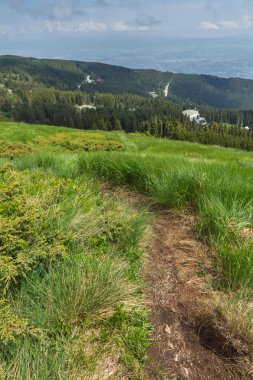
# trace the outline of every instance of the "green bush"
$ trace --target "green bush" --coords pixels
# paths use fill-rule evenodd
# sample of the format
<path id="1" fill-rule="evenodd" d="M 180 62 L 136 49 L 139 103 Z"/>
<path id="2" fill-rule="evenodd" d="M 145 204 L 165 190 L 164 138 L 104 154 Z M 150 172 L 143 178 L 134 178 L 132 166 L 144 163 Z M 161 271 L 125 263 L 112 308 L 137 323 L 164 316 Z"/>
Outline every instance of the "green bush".
<path id="1" fill-rule="evenodd" d="M 101 141 L 98 139 L 88 138 L 84 134 L 77 133 L 71 136 L 67 134 L 63 133 L 59 133 L 54 135 L 47 138 L 39 137 L 35 138 L 33 141 L 40 145 L 44 145 L 59 146 L 73 152 L 92 151 L 124 151 L 124 146 L 120 143 L 112 141 Z"/>
<path id="2" fill-rule="evenodd" d="M 0 140 L 0 158 L 4 157 L 5 158 L 13 158 L 17 156 L 22 156 L 27 154 L 31 152 L 32 150 L 31 146 L 20 142 L 9 142 L 2 140 Z"/>
<path id="3" fill-rule="evenodd" d="M 34 266 L 39 265 L 49 266 L 60 257 L 64 256 L 66 253 L 65 243 L 66 237 L 57 227 L 53 219 L 57 217 L 55 210 L 52 204 L 53 199 L 57 200 L 60 183 L 54 180 L 48 181 L 49 189 L 40 196 L 36 194 L 32 195 L 26 191 L 26 187 L 30 178 L 27 173 L 21 173 L 7 167 L 0 173 L 0 221 L 1 225 L 0 234 L 0 290 L 4 295 L 11 285 L 17 284 Z M 50 216 L 50 208 L 54 212 Z"/>
<path id="4" fill-rule="evenodd" d="M 21 318 L 16 315 L 15 314 L 10 305 L 6 303 L 6 301 L 2 299 L 0 302 L 0 344 L 6 346 L 7 344 L 14 343 L 18 338 L 27 336 L 37 336 L 40 334 L 40 330 L 29 326 L 27 320 Z"/>

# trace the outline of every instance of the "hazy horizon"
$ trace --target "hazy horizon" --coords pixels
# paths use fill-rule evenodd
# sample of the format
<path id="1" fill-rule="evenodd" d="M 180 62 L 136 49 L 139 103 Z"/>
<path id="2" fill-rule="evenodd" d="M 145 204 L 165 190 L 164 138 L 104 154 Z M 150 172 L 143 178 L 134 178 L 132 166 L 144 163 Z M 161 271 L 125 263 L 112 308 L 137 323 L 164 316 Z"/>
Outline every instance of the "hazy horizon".
<path id="1" fill-rule="evenodd" d="M 206 0 L 124 0 L 2 0 L 0 6 L 0 55 L 10 54 L 40 58 L 70 59 L 85 61 L 96 61 L 133 68 L 145 68 L 177 72 L 215 75 L 225 77 L 239 77 L 253 79 L 253 2 L 249 0 L 214 0 L 210 3 Z"/>

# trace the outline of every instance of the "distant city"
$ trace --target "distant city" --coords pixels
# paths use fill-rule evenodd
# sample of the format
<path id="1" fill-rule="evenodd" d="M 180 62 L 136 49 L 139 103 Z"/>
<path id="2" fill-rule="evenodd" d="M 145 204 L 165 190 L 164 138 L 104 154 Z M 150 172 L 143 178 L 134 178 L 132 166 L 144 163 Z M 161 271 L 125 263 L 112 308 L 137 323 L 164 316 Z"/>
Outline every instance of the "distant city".
<path id="1" fill-rule="evenodd" d="M 170 71 L 178 73 L 197 74 L 205 74 L 223 77 L 237 77 L 249 79 L 253 79 L 253 43 L 250 41 L 244 41 L 227 39 L 226 41 L 225 40 L 186 40 L 162 41 L 156 46 L 128 48 L 118 48 L 116 47 L 106 51 L 101 50 L 98 55 L 97 52 L 87 51 L 88 57 L 81 54 L 78 58 L 83 60 L 87 59 L 91 61 L 101 61 L 106 63 L 125 66 L 130 68 L 149 69 L 154 69 L 164 71 Z"/>
<path id="2" fill-rule="evenodd" d="M 115 51 L 114 57 L 103 56 L 99 57 L 95 56 L 92 58 L 92 55 L 89 60 L 97 60 L 106 63 L 125 66 L 130 68 L 149 69 L 154 69 L 162 71 L 169 71 L 177 73 L 198 74 L 205 74 L 228 78 L 229 77 L 237 77 L 249 79 L 253 79 L 253 54 L 244 57 L 222 52 L 219 55 L 217 51 L 211 52 L 202 48 L 201 52 L 193 47 L 190 47 L 186 50 L 183 49 L 167 50 L 161 52 L 153 51 L 152 54 L 141 51 L 136 52 L 128 51 L 124 53 Z"/>

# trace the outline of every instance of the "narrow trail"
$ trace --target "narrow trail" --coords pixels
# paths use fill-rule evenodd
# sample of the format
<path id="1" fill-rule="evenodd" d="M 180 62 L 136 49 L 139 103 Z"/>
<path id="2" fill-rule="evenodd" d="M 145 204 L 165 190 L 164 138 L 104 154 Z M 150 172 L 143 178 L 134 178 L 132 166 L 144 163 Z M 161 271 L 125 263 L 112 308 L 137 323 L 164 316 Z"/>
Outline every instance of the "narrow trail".
<path id="1" fill-rule="evenodd" d="M 242 357 L 247 356 L 247 348 L 240 340 L 230 335 L 225 323 L 215 310 L 214 303 L 214 292 L 207 289 L 206 282 L 200 275 L 202 269 L 200 264 L 208 266 L 208 248 L 194 238 L 194 233 L 192 229 L 194 218 L 180 216 L 171 211 L 161 211 L 158 215 L 154 225 L 150 245 L 147 249 L 147 258 L 143 273 L 146 284 L 146 303 L 151 312 L 151 320 L 155 326 L 153 343 L 148 352 L 149 359 L 147 369 L 147 379 L 152 380 L 221 380 L 244 379 L 249 378 L 236 375 L 235 364 Z"/>

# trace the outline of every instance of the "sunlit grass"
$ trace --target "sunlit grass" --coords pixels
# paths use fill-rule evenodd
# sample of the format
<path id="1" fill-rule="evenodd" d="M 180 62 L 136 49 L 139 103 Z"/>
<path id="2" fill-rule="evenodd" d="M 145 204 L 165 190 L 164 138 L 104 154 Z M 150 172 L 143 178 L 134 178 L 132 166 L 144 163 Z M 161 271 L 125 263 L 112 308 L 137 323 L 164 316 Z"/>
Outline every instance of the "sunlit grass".
<path id="1" fill-rule="evenodd" d="M 2 168 L 0 186 L 2 200 L 0 214 L 2 223 L 6 218 L 6 231 L 2 231 L 1 250 L 6 254 L 0 256 L 4 260 L 9 257 L 10 284 L 0 296 L 6 298 L 6 304 L 0 303 L 1 340 L 0 351 L 0 378 L 7 379 L 37 380 L 50 378 L 59 379 L 74 379 L 81 374 L 84 378 L 88 378 L 101 368 L 103 358 L 94 357 L 92 367 L 84 364 L 88 359 L 85 353 L 75 354 L 75 343 L 82 338 L 91 323 L 99 346 L 103 347 L 104 343 L 113 349 L 121 364 L 116 363 L 116 369 L 137 379 L 143 370 L 143 364 L 137 354 L 129 352 L 127 345 L 127 335 L 132 328 L 137 337 L 139 327 L 134 325 L 133 316 L 143 316 L 142 326 L 143 340 L 138 347 L 145 351 L 149 339 L 150 331 L 142 300 L 142 284 L 139 271 L 143 253 L 139 245 L 147 224 L 147 215 L 145 211 L 134 210 L 126 203 L 122 204 L 111 194 L 103 195 L 99 189 L 99 182 L 88 177 L 79 174 L 75 156 L 70 163 L 68 154 L 61 156 L 39 154 L 16 159 Z M 108 330 L 108 319 L 117 314 L 119 307 L 123 308 L 126 327 L 124 331 L 111 334 Z M 122 365 L 126 355 L 130 361 Z M 2 264 L 1 275 L 5 273 Z M 89 344 L 92 350 L 93 344 L 90 340 Z"/>
<path id="2" fill-rule="evenodd" d="M 167 141 L 137 134 L 127 135 L 121 132 L 86 131 L 82 132 L 64 128 L 13 123 L 1 123 L 0 139 L 33 143 L 38 138 L 48 139 L 53 134 L 62 133 L 72 136 L 83 135 L 90 139 L 118 142 L 124 146 L 126 152 L 71 153 L 62 147 L 54 147 L 44 143 L 30 155 L 13 157 L 11 170 L 17 173 L 12 189 L 21 185 L 24 197 L 30 202 L 31 210 L 48 196 L 49 205 L 48 210 L 48 231 L 60 231 L 67 254 L 51 266 L 43 266 L 40 260 L 28 273 L 8 297 L 12 310 L 39 330 L 37 337 L 24 336 L 0 350 L 1 371 L 5 371 L 3 379 L 15 378 L 36 380 L 49 378 L 72 379 L 80 375 L 88 378 L 101 364 L 104 352 L 94 349 L 104 344 L 122 364 L 117 368 L 122 378 L 130 373 L 133 379 L 141 379 L 150 329 L 141 299 L 142 282 L 140 274 L 143 253 L 140 245 L 148 220 L 148 213 L 144 210 L 133 210 L 123 199 L 116 200 L 109 191 L 107 195 L 99 190 L 101 181 L 134 189 L 146 195 L 153 203 L 194 213 L 197 221 L 195 228 L 197 236 L 211 246 L 215 252 L 212 270 L 214 288 L 228 295 L 221 308 L 232 326 L 253 343 L 252 303 L 253 271 L 253 242 L 243 236 L 243 231 L 253 229 L 253 154 L 235 150 L 176 141 Z M 94 355 L 81 350 L 83 339 Z M 95 341 L 90 338 L 89 331 L 95 332 Z M 1 160 L 2 165 L 10 165 L 6 158 Z M 236 315 L 237 306 L 242 316 Z"/>
<path id="3" fill-rule="evenodd" d="M 108 156 L 100 154 L 90 156 L 84 155 L 79 157 L 78 165 L 81 173 L 91 173 L 117 184 L 133 186 L 142 192 L 151 196 L 157 201 L 167 207 L 191 207 L 198 212 L 198 223 L 197 228 L 200 236 L 212 244 L 213 241 L 225 241 L 237 250 L 235 243 L 239 238 L 240 232 L 245 228 L 253 228 L 253 189 L 252 185 L 253 173 L 240 171 L 235 178 L 236 167 L 229 164 L 220 164 L 198 161 L 194 162 L 183 159 L 179 161 L 172 157 L 167 158 L 155 156 L 146 157 L 135 155 L 112 154 Z M 230 266 L 230 271 L 236 273 L 239 266 L 247 272 L 247 265 L 251 265 L 245 257 L 246 253 L 237 254 L 237 260 L 231 261 Z M 220 258 L 220 265 L 224 265 L 223 275 L 226 276 L 227 259 L 221 253 Z M 240 281 L 244 284 L 246 275 Z M 217 253 L 222 252 L 218 248 Z M 227 278 L 228 282 L 232 280 Z M 241 261 L 239 265 L 237 261 Z"/>

